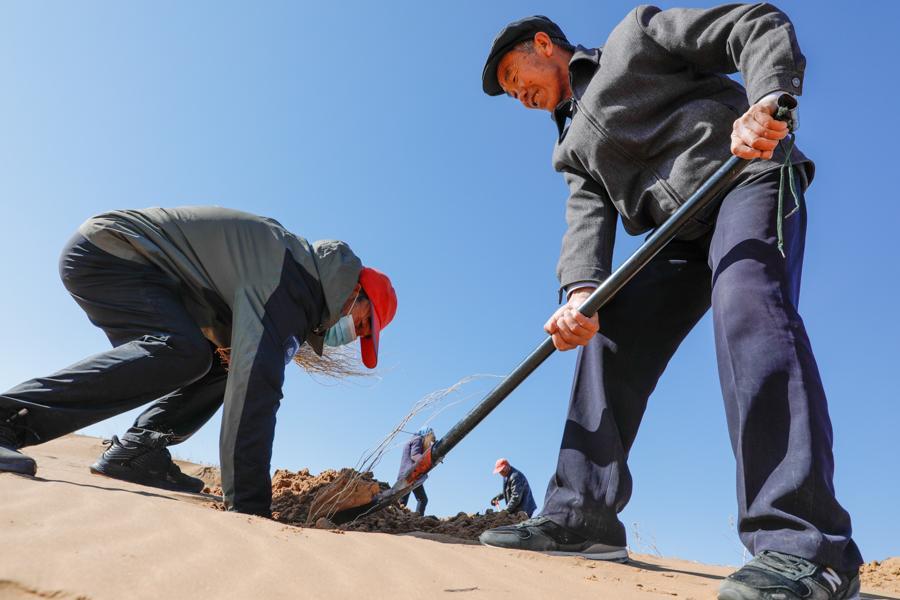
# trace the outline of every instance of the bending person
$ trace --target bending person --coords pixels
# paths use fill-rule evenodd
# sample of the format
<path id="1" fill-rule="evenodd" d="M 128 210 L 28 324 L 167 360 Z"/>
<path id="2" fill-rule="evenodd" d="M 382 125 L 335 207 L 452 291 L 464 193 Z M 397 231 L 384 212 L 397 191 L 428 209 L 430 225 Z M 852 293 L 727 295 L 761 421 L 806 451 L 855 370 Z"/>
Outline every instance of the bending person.
<path id="1" fill-rule="evenodd" d="M 200 491 L 203 482 L 182 474 L 166 448 L 190 437 L 224 404 L 219 448 L 226 509 L 268 517 L 271 503 L 270 464 L 276 417 L 282 394 L 285 366 L 304 342 L 321 356 L 324 345 L 344 345 L 360 337 L 363 364 L 376 367 L 380 332 L 396 313 L 397 299 L 388 276 L 365 266 L 343 241 L 307 242 L 268 218 L 222 208 L 197 207 L 113 211 L 87 220 L 67 244 L 59 262 L 63 283 L 94 324 L 104 330 L 113 347 L 47 377 L 32 379 L 0 395 L 0 470 L 34 475 L 36 462 L 17 450 L 58 437 L 155 400 L 120 439 L 116 437 L 91 470 L 102 474 L 146 485 L 184 491 Z M 215 349 L 228 349 L 228 369 L 218 361 Z"/>

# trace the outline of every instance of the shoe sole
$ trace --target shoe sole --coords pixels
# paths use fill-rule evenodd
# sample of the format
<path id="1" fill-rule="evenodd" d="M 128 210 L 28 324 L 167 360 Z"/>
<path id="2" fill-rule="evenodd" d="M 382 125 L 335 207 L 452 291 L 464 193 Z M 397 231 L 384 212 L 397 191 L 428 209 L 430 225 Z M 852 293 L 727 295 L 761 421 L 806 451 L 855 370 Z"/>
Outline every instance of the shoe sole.
<path id="1" fill-rule="evenodd" d="M 148 477 L 137 474 L 130 468 L 118 465 L 112 462 L 99 461 L 90 466 L 90 473 L 100 475 L 110 478 L 130 482 L 135 484 L 178 492 L 187 493 L 201 493 L 205 485 L 199 488 L 188 489 L 184 487 L 180 487 L 167 481 Z"/>
<path id="2" fill-rule="evenodd" d="M 626 563 L 629 559 L 629 555 L 627 549 L 623 548 L 610 549 L 609 547 L 600 545 L 600 547 L 592 546 L 586 549 L 578 551 L 572 550 L 571 551 L 559 550 L 552 551 L 546 550 L 534 550 L 526 548 L 518 548 L 489 544 L 479 540 L 481 544 L 486 547 L 499 549 L 531 552 L 535 552 L 550 556 L 573 557 L 578 557 L 590 560 L 594 560 L 619 563 Z"/>
<path id="3" fill-rule="evenodd" d="M 717 596 L 718 600 L 758 600 L 763 597 L 760 591 L 729 580 L 729 587 L 725 589 L 720 589 Z M 846 597 L 840 600 L 861 600 L 858 590 L 852 596 Z"/>
<path id="4" fill-rule="evenodd" d="M 724 593 L 720 592 L 718 596 L 718 600 L 757 600 L 762 597 L 758 594 L 755 594 L 751 596 L 740 593 L 736 595 L 731 593 L 735 590 L 729 590 Z M 851 597 L 843 599 L 845 600 L 861 600 L 860 594 L 857 594 Z"/>
<path id="5" fill-rule="evenodd" d="M 594 551 L 590 548 L 582 551 L 547 551 L 543 554 L 554 556 L 580 557 L 589 560 L 594 560 L 621 563 L 627 563 L 629 556 L 626 549 L 622 549 L 598 551 Z"/>

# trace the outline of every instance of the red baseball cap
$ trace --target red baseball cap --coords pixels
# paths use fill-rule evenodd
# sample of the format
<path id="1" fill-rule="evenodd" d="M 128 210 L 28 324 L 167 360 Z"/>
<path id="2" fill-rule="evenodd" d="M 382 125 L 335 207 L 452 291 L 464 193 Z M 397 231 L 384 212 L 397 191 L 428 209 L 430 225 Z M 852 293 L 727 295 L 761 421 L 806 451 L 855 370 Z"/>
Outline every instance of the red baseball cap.
<path id="1" fill-rule="evenodd" d="M 393 319 L 397 310 L 397 296 L 389 278 L 383 273 L 373 268 L 362 267 L 359 277 L 359 282 L 372 307 L 370 335 L 360 338 L 360 344 L 363 363 L 369 368 L 375 368 L 377 364 L 380 333 Z"/>
<path id="2" fill-rule="evenodd" d="M 501 458 L 496 461 L 495 466 L 493 473 L 497 474 L 501 472 L 504 468 L 510 466 L 510 464 L 506 458 Z"/>

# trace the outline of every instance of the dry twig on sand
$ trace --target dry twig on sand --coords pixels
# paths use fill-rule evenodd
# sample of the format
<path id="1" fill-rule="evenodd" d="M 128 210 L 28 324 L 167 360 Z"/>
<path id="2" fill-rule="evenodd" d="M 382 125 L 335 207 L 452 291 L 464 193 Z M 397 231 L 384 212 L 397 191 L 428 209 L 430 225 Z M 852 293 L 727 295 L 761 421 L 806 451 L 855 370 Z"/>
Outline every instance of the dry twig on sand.
<path id="1" fill-rule="evenodd" d="M 341 477 L 330 485 L 328 489 L 321 491 L 322 499 L 317 498 L 316 517 L 331 517 L 341 510 L 363 505 L 367 502 L 361 502 L 361 490 L 372 490 L 371 500 L 379 490 L 368 487 L 360 487 L 363 473 L 372 472 L 385 453 L 393 447 L 395 438 L 401 433 L 405 433 L 408 425 L 416 416 L 429 409 L 436 409 L 426 423 L 439 413 L 438 405 L 470 383 L 487 378 L 499 378 L 495 375 L 473 375 L 464 378 L 449 387 L 432 392 L 420 399 L 389 433 L 373 448 L 363 455 L 354 470 L 350 471 L 347 477 Z M 468 399 L 472 394 L 453 401 L 454 404 Z M 445 404 L 441 410 L 449 405 Z"/>

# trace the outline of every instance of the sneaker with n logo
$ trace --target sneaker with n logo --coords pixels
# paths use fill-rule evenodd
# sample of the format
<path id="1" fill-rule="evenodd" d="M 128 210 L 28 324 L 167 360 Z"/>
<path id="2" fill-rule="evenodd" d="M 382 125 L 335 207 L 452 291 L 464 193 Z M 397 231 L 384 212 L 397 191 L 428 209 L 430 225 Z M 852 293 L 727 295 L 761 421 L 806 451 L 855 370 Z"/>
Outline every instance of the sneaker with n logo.
<path id="1" fill-rule="evenodd" d="M 589 540 L 556 523 L 547 517 L 540 516 L 526 520 L 516 525 L 503 526 L 487 530 L 480 535 L 479 540 L 484 545 L 508 549 L 536 551 L 558 556 L 576 556 L 592 560 L 600 560 L 616 562 L 625 562 L 629 559 L 626 547 L 610 545 L 597 541 Z"/>
<path id="2" fill-rule="evenodd" d="M 858 573 L 840 573 L 829 567 L 818 564 L 796 556 L 774 551 L 763 551 L 740 569 L 726 578 L 719 588 L 718 600 L 860 600 L 859 591 L 860 587 Z"/>

